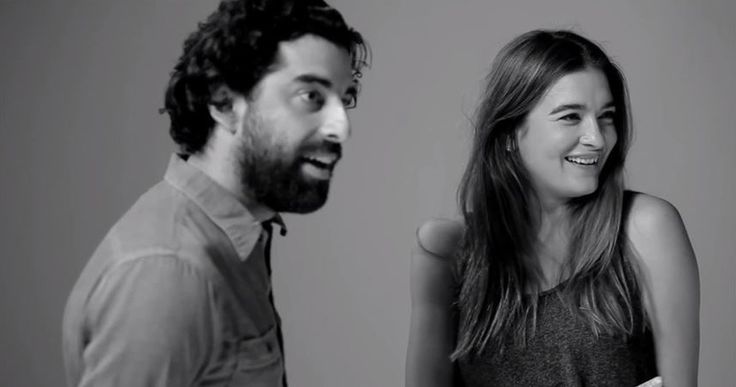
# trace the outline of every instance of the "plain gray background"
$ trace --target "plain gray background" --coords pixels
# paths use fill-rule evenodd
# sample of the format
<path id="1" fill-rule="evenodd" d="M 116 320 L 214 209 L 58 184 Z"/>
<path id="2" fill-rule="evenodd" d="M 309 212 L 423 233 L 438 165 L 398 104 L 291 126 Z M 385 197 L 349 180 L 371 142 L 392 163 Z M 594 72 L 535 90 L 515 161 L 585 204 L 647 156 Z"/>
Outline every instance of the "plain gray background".
<path id="1" fill-rule="evenodd" d="M 353 131 L 326 207 L 312 215 L 287 217 L 289 236 L 275 240 L 275 297 L 285 322 L 288 373 L 294 387 L 402 386 L 409 317 L 409 257 L 417 224 L 432 216 L 455 216 L 455 189 L 467 156 L 469 127 L 480 84 L 496 51 L 513 37 L 532 28 L 570 27 L 601 43 L 623 68 L 630 85 L 636 136 L 628 164 L 629 187 L 667 198 L 680 209 L 692 239 L 701 269 L 702 294 L 701 386 L 732 386 L 736 376 L 736 172 L 736 26 L 736 3 L 729 0 L 521 1 L 335 0 L 331 2 L 367 37 L 374 51 L 373 68 L 366 72 L 359 108 L 352 114 Z M 66 297 L 81 268 L 109 227 L 145 189 L 160 179 L 173 146 L 167 135 L 168 118 L 157 113 L 169 72 L 188 32 L 217 5 L 215 0 L 60 1 L 0 0 L 0 141 L 2 268 L 0 272 L 0 383 L 4 386 L 63 386 L 60 344 L 61 316 Z"/>

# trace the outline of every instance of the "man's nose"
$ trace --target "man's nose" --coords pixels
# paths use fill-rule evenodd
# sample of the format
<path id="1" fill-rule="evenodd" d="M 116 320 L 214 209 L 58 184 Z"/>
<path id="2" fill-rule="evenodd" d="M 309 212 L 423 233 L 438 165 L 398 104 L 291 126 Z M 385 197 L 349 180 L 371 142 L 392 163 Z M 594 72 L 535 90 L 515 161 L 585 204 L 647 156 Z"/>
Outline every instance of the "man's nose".
<path id="1" fill-rule="evenodd" d="M 348 139 L 350 135 L 350 123 L 348 118 L 346 109 L 341 102 L 331 104 L 325 113 L 325 121 L 321 128 L 322 135 L 326 140 L 337 143 L 342 143 Z"/>

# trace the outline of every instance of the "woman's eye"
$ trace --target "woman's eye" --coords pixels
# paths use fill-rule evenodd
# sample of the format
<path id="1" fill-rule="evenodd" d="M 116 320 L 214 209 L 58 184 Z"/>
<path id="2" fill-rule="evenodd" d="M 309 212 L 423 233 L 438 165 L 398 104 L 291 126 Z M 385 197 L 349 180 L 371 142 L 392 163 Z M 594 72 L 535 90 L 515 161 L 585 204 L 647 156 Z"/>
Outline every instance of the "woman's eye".
<path id="1" fill-rule="evenodd" d="M 565 121 L 571 123 L 576 122 L 580 120 L 580 115 L 577 113 L 569 113 L 571 114 L 567 114 L 559 118 L 560 120 Z"/>
<path id="2" fill-rule="evenodd" d="M 599 119 L 603 120 L 607 122 L 613 122 L 615 118 L 615 111 L 606 111 L 599 116 Z"/>

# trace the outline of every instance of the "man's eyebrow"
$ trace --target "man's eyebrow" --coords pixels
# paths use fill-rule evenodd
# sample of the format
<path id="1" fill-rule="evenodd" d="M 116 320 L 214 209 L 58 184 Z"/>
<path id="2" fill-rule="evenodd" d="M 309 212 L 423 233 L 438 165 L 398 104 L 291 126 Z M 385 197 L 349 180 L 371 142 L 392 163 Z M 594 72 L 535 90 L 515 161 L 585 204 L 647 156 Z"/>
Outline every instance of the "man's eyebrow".
<path id="1" fill-rule="evenodd" d="M 359 92 L 360 88 L 360 84 L 356 82 L 353 82 L 346 90 L 346 94 L 351 95 L 357 95 Z"/>
<path id="2" fill-rule="evenodd" d="M 314 83 L 318 84 L 324 87 L 329 89 L 333 87 L 333 82 L 326 78 L 313 74 L 304 74 L 296 77 L 295 80 L 296 82 L 309 84 Z M 358 82 L 354 82 L 346 89 L 345 93 L 349 95 L 356 95 L 359 91 L 359 87 Z"/>
<path id="3" fill-rule="evenodd" d="M 326 88 L 332 88 L 333 84 L 329 79 L 317 75 L 311 74 L 305 74 L 295 77 L 295 81 L 303 83 L 316 83 Z"/>

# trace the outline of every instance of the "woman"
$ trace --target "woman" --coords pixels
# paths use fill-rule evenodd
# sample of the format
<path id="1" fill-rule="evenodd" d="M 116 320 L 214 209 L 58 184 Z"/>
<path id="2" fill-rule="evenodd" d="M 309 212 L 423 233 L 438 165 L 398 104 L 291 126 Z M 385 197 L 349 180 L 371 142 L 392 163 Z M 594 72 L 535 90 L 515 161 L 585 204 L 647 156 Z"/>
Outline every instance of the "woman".
<path id="1" fill-rule="evenodd" d="M 597 45 L 570 31 L 532 31 L 513 40 L 496 57 L 477 116 L 472 152 L 458 192 L 463 221 L 431 220 L 418 229 L 418 245 L 412 260 L 412 316 L 407 362 L 407 387 L 451 386 L 635 386 L 661 375 L 666 387 L 696 386 L 699 342 L 699 280 L 695 257 L 679 213 L 671 204 L 654 196 L 623 190 L 623 168 L 630 137 L 628 98 L 623 75 Z"/>

